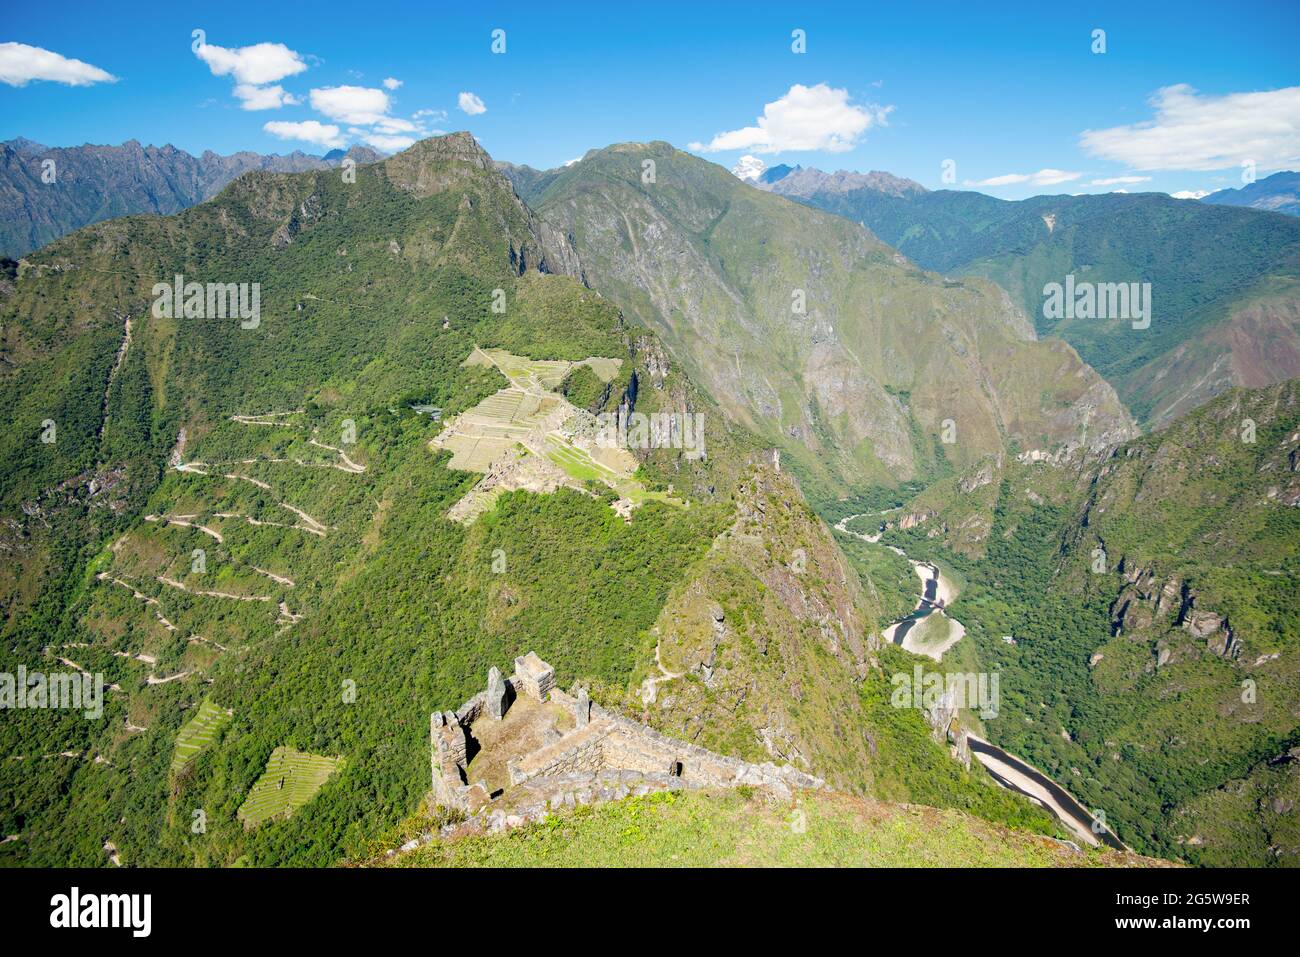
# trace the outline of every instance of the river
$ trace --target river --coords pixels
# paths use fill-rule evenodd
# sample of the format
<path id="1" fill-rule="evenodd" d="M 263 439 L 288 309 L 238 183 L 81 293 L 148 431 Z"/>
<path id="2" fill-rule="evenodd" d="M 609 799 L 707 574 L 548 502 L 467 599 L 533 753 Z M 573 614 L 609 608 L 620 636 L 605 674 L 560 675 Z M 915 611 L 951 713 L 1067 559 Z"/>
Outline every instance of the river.
<path id="1" fill-rule="evenodd" d="M 912 560 L 899 548 L 889 545 L 883 546 L 907 559 L 922 581 L 921 595 L 913 612 L 883 629 L 882 638 L 909 651 L 939 661 L 944 653 L 964 637 L 965 629 L 961 623 L 947 616 L 944 609 L 956 596 L 957 591 L 953 583 L 932 563 Z M 874 534 L 868 535 L 850 530 L 847 526 L 848 521 L 868 515 L 886 515 L 901 509 L 895 508 L 880 512 L 851 515 L 840 520 L 835 526 L 836 530 L 872 544 L 879 544 L 884 526 Z M 942 628 L 917 628 L 918 623 L 936 613 L 944 620 Z"/>
<path id="2" fill-rule="evenodd" d="M 1067 791 L 1032 765 L 973 734 L 968 734 L 968 742 L 972 755 L 1002 787 L 1020 793 L 1047 809 L 1073 833 L 1090 846 L 1106 845 L 1117 850 L 1127 850 L 1126 846 L 1107 828 L 1099 822 Z M 891 545 L 883 545 L 908 560 L 922 580 L 922 593 L 913 612 L 884 629 L 881 635 L 887 640 L 915 653 L 927 655 L 938 662 L 944 652 L 964 636 L 964 626 L 952 619 L 948 618 L 948 636 L 942 642 L 922 644 L 910 638 L 918 622 L 935 613 L 947 618 L 944 607 L 956 597 L 956 590 L 934 563 L 911 560 L 903 550 Z M 880 543 L 884 526 L 871 536 L 847 529 L 848 521 L 869 515 L 886 515 L 901 509 L 895 508 L 884 511 L 846 516 L 835 524 L 836 530 L 872 544 Z"/>
<path id="3" fill-rule="evenodd" d="M 1036 768 L 1002 749 L 973 734 L 968 734 L 968 743 L 973 756 L 980 761 L 999 784 L 1028 797 L 1048 809 L 1073 832 L 1088 844 L 1095 846 L 1100 842 L 1120 851 L 1129 850 L 1113 833 L 1100 822 L 1095 822 L 1093 817 L 1073 796 Z"/>

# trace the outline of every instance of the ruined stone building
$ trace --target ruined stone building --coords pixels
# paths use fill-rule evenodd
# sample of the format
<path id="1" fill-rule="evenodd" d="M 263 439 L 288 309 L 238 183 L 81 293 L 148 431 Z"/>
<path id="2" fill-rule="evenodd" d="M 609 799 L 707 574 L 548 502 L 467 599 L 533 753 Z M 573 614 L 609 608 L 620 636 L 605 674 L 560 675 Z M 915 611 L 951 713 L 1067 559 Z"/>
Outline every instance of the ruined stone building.
<path id="1" fill-rule="evenodd" d="M 487 687 L 456 710 L 431 714 L 432 785 L 435 804 L 491 821 L 494 828 L 544 816 L 549 808 L 660 790 L 754 785 L 788 797 L 793 789 L 825 787 L 823 781 L 787 765 L 757 764 L 728 757 L 665 735 L 593 703 L 583 688 L 570 695 L 556 687 L 554 669 L 532 652 L 515 659 L 513 676 L 506 678 L 495 666 L 488 671 Z"/>

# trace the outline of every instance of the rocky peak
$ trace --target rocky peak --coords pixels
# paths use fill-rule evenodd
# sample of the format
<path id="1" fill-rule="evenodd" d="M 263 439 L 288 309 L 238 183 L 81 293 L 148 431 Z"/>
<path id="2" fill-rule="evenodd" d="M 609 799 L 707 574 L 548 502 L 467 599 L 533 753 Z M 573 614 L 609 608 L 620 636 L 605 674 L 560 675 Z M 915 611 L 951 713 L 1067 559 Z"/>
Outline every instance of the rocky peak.
<path id="1" fill-rule="evenodd" d="M 492 169 L 494 165 L 490 156 L 468 131 L 458 131 L 440 136 L 427 138 L 416 143 L 405 151 L 392 158 L 411 157 L 435 161 L 452 161 L 467 162 L 482 169 Z"/>
<path id="2" fill-rule="evenodd" d="M 815 168 L 796 169 L 785 175 L 768 183 L 762 182 L 754 184 L 788 197 L 807 198 L 817 193 L 844 193 L 860 189 L 866 189 L 892 196 L 908 196 L 928 192 L 917 182 L 882 171 L 872 171 L 865 173 L 843 170 L 827 173 Z"/>
<path id="3" fill-rule="evenodd" d="M 419 141 L 408 149 L 385 160 L 381 165 L 389 180 L 396 186 L 419 197 L 434 195 L 464 181 L 467 173 L 472 175 L 473 171 L 494 171 L 492 160 L 469 133 L 459 132 Z"/>

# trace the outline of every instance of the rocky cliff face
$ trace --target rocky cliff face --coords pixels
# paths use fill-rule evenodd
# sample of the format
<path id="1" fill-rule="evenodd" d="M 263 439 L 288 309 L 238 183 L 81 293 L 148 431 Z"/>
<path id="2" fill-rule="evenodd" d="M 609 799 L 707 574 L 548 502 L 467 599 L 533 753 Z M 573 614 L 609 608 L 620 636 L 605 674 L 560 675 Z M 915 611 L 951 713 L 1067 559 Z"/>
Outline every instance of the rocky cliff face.
<path id="1" fill-rule="evenodd" d="M 967 190 L 905 191 L 887 182 L 838 181 L 815 170 L 803 170 L 777 182 L 774 189 L 811 206 L 857 221 L 920 265 L 951 275 L 982 276 L 1000 284 L 1035 321 L 1039 335 L 1064 338 L 1107 379 L 1139 420 L 1154 426 L 1164 425 L 1233 387 L 1259 388 L 1300 375 L 1300 290 L 1296 269 L 1300 224 L 1295 217 L 1230 207 L 1245 204 L 1294 214 L 1296 173 L 1280 173 L 1240 190 L 1223 190 L 1198 203 L 1154 193 L 1035 197 L 1012 203 Z M 1151 284 L 1150 327 L 1135 329 L 1128 322 L 1093 319 L 1048 319 L 1043 310 L 1043 287 L 1073 274 L 1081 281 Z"/>
<path id="2" fill-rule="evenodd" d="M 1206 651 L 1221 658 L 1234 659 L 1239 656 L 1241 648 L 1226 617 L 1208 609 L 1197 607 L 1197 595 L 1187 582 L 1160 576 L 1151 569 L 1127 567 L 1122 559 L 1117 571 L 1124 576 L 1126 583 L 1110 607 L 1114 635 L 1126 635 L 1138 639 L 1162 634 L 1172 628 L 1180 628 L 1193 638 L 1203 641 Z M 1173 659 L 1174 651 L 1167 644 L 1158 648 L 1156 655 L 1157 666 L 1164 666 Z"/>
<path id="3" fill-rule="evenodd" d="M 873 171 L 864 174 L 845 170 L 829 173 L 813 168 L 795 170 L 769 182 L 759 179 L 756 186 L 792 198 L 805 199 L 820 193 L 843 193 L 866 188 L 890 196 L 905 196 L 927 192 L 925 188 L 915 181 L 880 171 Z"/>
<path id="4" fill-rule="evenodd" d="M 1300 503 L 1300 382 L 1294 380 L 1262 390 L 1231 390 L 1164 429 L 1094 456 L 1030 463 L 1011 456 L 934 485 L 891 517 L 920 551 L 930 544 L 915 535 L 930 536 L 974 561 L 965 569 L 972 593 L 1018 595 L 1023 611 L 1004 618 L 969 605 L 968 630 L 984 660 L 1004 662 L 1003 688 L 1019 684 L 1027 700 L 1058 709 L 1055 722 L 1037 704 L 1005 713 L 1011 722 L 994 729 L 1021 756 L 1081 770 L 1101 783 L 1097 795 L 1111 810 L 1123 804 L 1121 824 L 1168 852 L 1202 863 L 1268 864 L 1295 860 L 1295 830 L 1271 806 L 1289 807 L 1295 793 L 1295 774 L 1266 762 L 1293 745 L 1300 728 L 1300 630 L 1292 608 L 1297 593 Z M 997 638 L 1014 633 L 1018 644 L 1005 653 Z M 952 614 L 962 620 L 961 599 Z"/>
<path id="5" fill-rule="evenodd" d="M 420 199 L 473 182 L 480 188 L 490 190 L 493 196 L 483 198 L 478 209 L 472 200 L 463 206 L 460 214 L 480 227 L 484 208 L 496 217 L 495 225 L 511 241 L 510 257 L 521 273 L 532 267 L 544 272 L 568 275 L 581 281 L 584 277 L 576 249 L 568 237 L 552 225 L 539 220 L 517 194 L 506 176 L 500 172 L 492 159 L 468 132 L 459 132 L 422 141 L 382 163 L 383 174 L 393 185 Z"/>
<path id="6" fill-rule="evenodd" d="M 1136 434 L 1113 391 L 1062 342 L 1036 343 L 1029 321 L 998 288 L 979 281 L 955 282 L 921 271 L 858 226 L 747 186 L 719 167 L 657 143 L 617 145 L 590 155 L 552 181 L 538 205 L 539 214 L 573 237 L 590 282 L 636 320 L 659 332 L 677 359 L 736 418 L 792 454 L 811 494 L 839 493 L 854 484 L 916 478 L 944 461 L 961 466 L 1017 443 L 1023 448 L 1056 451 L 1068 446 L 1100 447 Z"/>
<path id="7" fill-rule="evenodd" d="M 628 705 L 656 727 L 694 742 L 753 760 L 778 760 L 811 770 L 846 787 L 861 783 L 871 756 L 856 685 L 874 663 L 872 627 L 878 612 L 822 523 L 803 504 L 791 479 L 762 464 L 737 488 L 735 519 L 669 598 L 651 634 L 655 641 L 642 680 Z"/>

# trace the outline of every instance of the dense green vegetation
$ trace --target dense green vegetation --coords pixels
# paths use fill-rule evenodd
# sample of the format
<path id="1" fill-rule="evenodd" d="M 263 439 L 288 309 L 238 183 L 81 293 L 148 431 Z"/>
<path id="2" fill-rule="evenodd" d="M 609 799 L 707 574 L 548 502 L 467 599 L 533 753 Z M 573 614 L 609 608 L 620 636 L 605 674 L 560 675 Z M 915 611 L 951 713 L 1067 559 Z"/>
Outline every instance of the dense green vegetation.
<path id="1" fill-rule="evenodd" d="M 1297 849 L 1288 832 L 1265 811 L 1230 828 L 1215 823 L 1207 808 L 1231 806 L 1234 794 L 1255 789 L 1263 766 L 1295 746 L 1300 736 L 1292 706 L 1300 687 L 1293 654 L 1299 635 L 1291 607 L 1300 579 L 1296 509 L 1281 503 L 1300 494 L 1291 478 L 1297 422 L 1296 383 L 1250 393 L 1231 393 L 1173 426 L 1120 450 L 1112 464 L 1077 472 L 1014 465 L 1001 477 L 982 556 L 955 551 L 925 523 L 885 535 L 915 558 L 941 558 L 961 572 L 966 586 L 950 613 L 965 624 L 982 669 L 1000 673 L 1002 714 L 985 726 L 991 740 L 1045 770 L 1090 808 L 1102 810 L 1121 838 L 1144 852 L 1221 864 L 1294 863 Z M 1222 632 L 1197 640 L 1180 622 L 1187 607 L 1226 616 L 1235 643 L 1232 655 L 1221 654 Z M 1157 592 L 1171 581 L 1172 604 L 1141 597 L 1134 580 Z M 1256 442 L 1240 441 L 1240 423 L 1248 418 L 1257 424 Z M 926 502 L 941 503 L 944 495 L 931 489 Z"/>
<path id="2" fill-rule="evenodd" d="M 864 542 L 851 535 L 836 534 L 836 541 L 862 580 L 873 588 L 880 608 L 878 627 L 882 627 L 909 614 L 916 606 L 919 580 L 906 559 L 887 549 Z"/>
<path id="3" fill-rule="evenodd" d="M 894 707 L 890 700 L 893 687 L 886 676 L 898 672 L 909 673 L 918 658 L 890 644 L 881 649 L 881 663 L 885 673 L 865 680 L 862 689 L 867 724 L 876 743 L 878 759 L 873 766 L 873 795 L 883 799 L 956 809 L 1012 827 L 1041 832 L 1066 834 L 1048 812 L 997 785 L 976 762 L 968 772 L 946 753 L 946 748 L 933 745 L 929 728 L 915 709 Z"/>
<path id="4" fill-rule="evenodd" d="M 504 494 L 493 511 L 468 529 L 443 517 L 478 477 L 450 470 L 426 445 L 440 425 L 406 407 L 416 400 L 455 414 L 502 387 L 495 370 L 461 365 L 475 345 L 505 347 L 539 359 L 626 358 L 609 392 L 619 400 L 631 389 L 640 359 L 615 309 L 569 278 L 518 272 L 511 255 L 538 243 L 508 185 L 435 140 L 417 160 L 443 170 L 447 189 L 418 196 L 402 163 L 362 169 L 353 185 L 329 173 L 246 177 L 216 200 L 171 219 L 115 221 L 75 234 L 41 252 L 4 305 L 5 350 L 15 368 L 0 383 L 0 403 L 19 425 L 2 440 L 19 467 L 4 472 L 3 503 L 39 502 L 44 520 L 20 523 L 12 541 L 20 556 L 1 580 L 8 597 L 0 667 L 57 668 L 56 654 L 114 681 L 100 722 L 56 710 L 11 713 L 0 730 L 0 767 L 0 831 L 22 837 L 0 849 L 4 863 L 105 865 L 108 839 L 128 864 L 329 864 L 413 809 L 428 788 L 428 713 L 458 704 L 479 687 L 487 669 L 531 648 L 555 663 L 561 680 L 623 685 L 670 587 L 716 535 L 747 441 L 728 427 L 710 432 L 709 460 L 689 462 L 671 450 L 655 451 L 643 468 L 692 491 L 690 509 L 649 502 L 627 524 L 599 496 Z M 228 320 L 165 320 L 147 315 L 152 281 L 175 274 L 262 282 L 262 318 L 256 330 Z M 346 760 L 293 817 L 245 831 L 236 814 L 278 747 Z M 234 713 L 219 733 L 180 732 L 208 698 Z M 636 407 L 648 411 L 681 398 L 680 391 L 642 394 Z M 183 425 L 186 472 L 163 468 Z M 133 317 L 131 346 L 113 374 L 125 314 Z M 37 442 L 45 417 L 58 421 L 58 443 Z M 505 290 L 506 312 L 492 312 L 495 288 Z M 248 423 L 230 417 L 289 412 Z"/>
<path id="5" fill-rule="evenodd" d="M 2 439 L 20 466 L 5 473 L 0 499 L 19 519 L 4 532 L 19 558 L 0 577 L 7 600 L 0 668 L 57 668 L 62 657 L 113 682 L 100 722 L 58 710 L 11 713 L 1 727 L 0 831 L 20 838 L 0 846 L 0 864 L 105 866 L 110 840 L 126 865 L 326 865 L 357 853 L 419 806 L 428 789 L 428 712 L 456 706 L 481 687 L 486 670 L 532 648 L 555 665 L 562 686 L 580 680 L 613 703 L 635 692 L 665 609 L 718 559 L 713 549 L 749 502 L 761 446 L 667 364 L 656 341 L 575 280 L 517 268 L 547 255 L 512 191 L 453 136 L 360 171 L 356 185 L 328 173 L 246 177 L 215 200 L 171 219 L 119 220 L 74 234 L 39 253 L 2 305 L 8 374 L 0 383 L 0 401 L 20 426 Z M 608 385 L 581 366 L 560 387 L 585 407 L 704 411 L 708 457 L 694 461 L 669 448 L 643 454 L 638 476 L 653 492 L 627 522 L 611 509 L 608 491 L 508 492 L 468 527 L 445 518 L 479 476 L 447 468 L 448 455 L 428 448 L 441 423 L 411 410 L 412 403 L 442 408 L 443 422 L 503 387 L 496 369 L 463 363 L 477 345 L 543 360 L 613 356 L 625 361 Z M 747 556 L 719 564 L 719 592 L 753 667 L 779 630 L 818 689 L 791 714 L 805 740 L 835 742 L 843 719 L 827 701 L 848 702 L 864 714 L 850 664 L 826 650 L 816 618 L 791 618 L 788 602 L 766 583 L 800 543 L 830 567 L 796 583 L 805 600 L 870 625 L 861 590 L 825 597 L 848 586 L 832 543 L 790 482 L 769 485 L 763 508 L 799 527 L 795 540 L 773 526 L 741 537 Z M 890 755 L 878 768 L 891 793 L 926 797 L 1034 827 L 1024 808 L 951 764 L 916 715 L 879 714 Z M 154 281 L 175 275 L 262 283 L 262 322 L 252 330 L 230 320 L 153 318 L 148 295 Z M 862 725 L 829 769 L 858 790 L 872 785 L 860 758 L 872 728 Z M 266 770 L 290 753 L 341 758 L 299 787 Z M 755 727 L 734 722 L 712 744 L 735 754 L 764 755 Z M 906 790 L 907 765 L 934 769 L 935 781 Z M 58 421 L 58 443 L 36 442 L 44 418 Z M 121 350 L 126 315 L 132 318 L 130 347 Z M 779 661 L 763 680 L 784 679 Z"/>
<path id="6" fill-rule="evenodd" d="M 359 855 L 416 809 L 429 789 L 428 716 L 480 690 L 486 670 L 532 648 L 555 666 L 561 686 L 583 681 L 601 701 L 641 714 L 641 682 L 661 665 L 675 673 L 648 719 L 665 730 L 747 759 L 793 754 L 846 791 L 971 813 L 1023 830 L 1055 831 L 1046 814 L 951 760 L 915 710 L 890 707 L 886 674 L 912 661 L 894 647 L 871 653 L 867 635 L 913 607 L 916 579 L 903 559 L 851 537 L 831 539 L 763 442 L 727 418 L 648 333 L 575 279 L 526 267 L 564 261 L 473 141 L 453 135 L 362 170 L 352 185 L 330 172 L 246 176 L 215 200 L 175 217 L 116 220 L 71 235 L 31 257 L 0 295 L 0 414 L 15 424 L 0 437 L 9 466 L 0 479 L 0 671 L 86 668 L 110 682 L 102 720 L 63 710 L 10 711 L 0 728 L 0 835 L 0 864 L 105 866 L 109 840 L 127 865 L 324 865 Z M 1002 715 L 984 729 L 992 739 L 1044 768 L 1142 850 L 1222 864 L 1293 854 L 1284 822 L 1265 823 L 1244 837 L 1210 825 L 1218 808 L 1249 823 L 1241 794 L 1284 806 L 1287 785 L 1268 762 L 1295 744 L 1297 536 L 1294 387 L 1231 397 L 1100 466 L 1022 466 L 1009 459 L 992 484 L 964 496 L 936 439 L 918 426 L 919 385 L 890 383 L 914 454 L 915 483 L 851 494 L 801 459 L 790 465 L 830 519 L 923 501 L 936 517 L 885 539 L 946 563 L 965 583 L 954 614 L 970 631 L 951 662 L 1001 673 Z M 505 494 L 468 526 L 445 517 L 479 478 L 429 448 L 442 423 L 504 387 L 496 368 L 464 364 L 477 345 L 539 360 L 623 359 L 610 383 L 579 365 L 557 387 L 586 410 L 704 411 L 708 456 L 693 460 L 670 448 L 637 455 L 646 494 L 627 522 L 605 486 Z M 179 273 L 192 280 L 261 283 L 261 322 L 151 316 L 151 286 Z M 1116 599 L 1137 597 L 1133 570 L 1232 622 L 1234 654 L 1155 614 L 1115 636 Z M 290 753 L 341 759 L 282 800 L 247 802 L 269 767 Z M 714 224 L 701 234 L 710 250 L 752 242 Z M 931 533 L 953 511 L 952 534 L 988 530 L 974 544 Z M 813 413 L 815 441 L 834 445 L 839 426 Z M 1103 541 L 1111 558 L 1102 574 L 1087 572 L 1091 550 Z M 837 860 L 853 828 L 837 830 L 822 857 Z M 1240 704 L 1241 679 L 1258 680 L 1259 703 Z M 1060 355 L 1038 350 L 1034 359 L 1059 372 Z M 1253 444 L 1237 438 L 1244 418 L 1258 426 Z M 412 403 L 442 409 L 441 423 L 411 410 Z M 570 450 L 556 450 L 573 470 L 587 465 Z M 664 184 L 683 203 L 690 184 Z"/>

